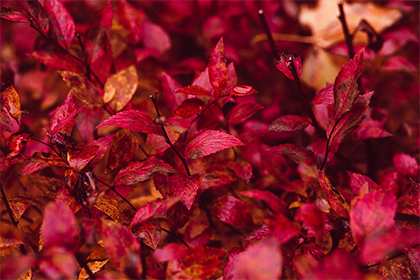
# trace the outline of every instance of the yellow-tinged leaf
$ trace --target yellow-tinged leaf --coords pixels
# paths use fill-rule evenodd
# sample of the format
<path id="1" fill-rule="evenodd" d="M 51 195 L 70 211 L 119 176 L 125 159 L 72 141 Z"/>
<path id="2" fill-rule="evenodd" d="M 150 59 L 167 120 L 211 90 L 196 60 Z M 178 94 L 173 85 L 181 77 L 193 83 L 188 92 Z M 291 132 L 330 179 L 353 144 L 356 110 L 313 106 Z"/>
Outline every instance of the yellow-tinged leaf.
<path id="1" fill-rule="evenodd" d="M 11 116 L 16 119 L 22 113 L 21 108 L 20 98 L 19 95 L 13 86 L 10 86 L 4 90 L 1 94 L 1 100 L 2 102 L 6 107 Z"/>
<path id="2" fill-rule="evenodd" d="M 108 78 L 105 84 L 104 89 L 104 93 L 103 100 L 105 103 L 109 103 L 109 105 L 113 110 L 118 111 L 122 110 L 132 98 L 137 89 L 138 85 L 138 76 L 137 71 L 134 65 L 132 65 L 127 68 L 122 70 Z"/>
<path id="3" fill-rule="evenodd" d="M 99 93 L 99 89 L 82 74 L 70 71 L 56 71 L 61 75 L 63 80 L 66 84 L 71 90 L 74 96 L 86 104 L 90 104 L 97 107 L 102 106 L 102 102 Z"/>

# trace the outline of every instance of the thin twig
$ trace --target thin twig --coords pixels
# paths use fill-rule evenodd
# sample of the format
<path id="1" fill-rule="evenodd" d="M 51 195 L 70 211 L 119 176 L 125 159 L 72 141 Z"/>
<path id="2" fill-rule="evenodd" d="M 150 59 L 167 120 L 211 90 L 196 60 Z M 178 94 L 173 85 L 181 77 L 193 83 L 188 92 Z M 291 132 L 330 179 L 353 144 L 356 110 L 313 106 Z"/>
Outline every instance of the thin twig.
<path id="1" fill-rule="evenodd" d="M 269 27 L 266 19 L 263 10 L 259 10 L 258 12 L 260 21 L 262 25 L 268 39 L 269 44 L 272 52 L 273 57 L 278 60 L 279 58 L 279 53 L 276 46 L 272 36 L 272 34 Z"/>
<path id="2" fill-rule="evenodd" d="M 161 226 L 162 231 L 166 232 L 167 233 L 176 237 L 188 248 L 189 248 L 189 245 L 181 238 L 177 232 L 174 232 L 166 229 L 162 227 Z"/>
<path id="3" fill-rule="evenodd" d="M 355 54 L 352 41 L 353 40 L 353 36 L 349 33 L 348 25 L 347 24 L 343 7 L 343 3 L 340 1 L 338 4 L 340 15 L 339 13 L 338 19 L 339 19 L 342 26 L 343 31 L 345 38 L 345 40 L 348 51 L 349 58 L 351 59 L 353 58 Z"/>
<path id="4" fill-rule="evenodd" d="M 35 141 L 43 144 L 51 148 L 56 154 L 56 155 L 61 157 L 61 154 L 56 150 L 55 150 L 54 146 L 51 145 L 35 138 L 31 136 L 30 135 L 30 139 L 34 140 Z"/>
<path id="5" fill-rule="evenodd" d="M 102 183 L 104 185 L 111 190 L 127 203 L 133 210 L 137 211 L 137 208 L 131 204 L 128 200 L 117 191 L 116 191 L 114 186 L 111 186 L 104 182 L 98 178 L 97 177 L 98 182 Z"/>

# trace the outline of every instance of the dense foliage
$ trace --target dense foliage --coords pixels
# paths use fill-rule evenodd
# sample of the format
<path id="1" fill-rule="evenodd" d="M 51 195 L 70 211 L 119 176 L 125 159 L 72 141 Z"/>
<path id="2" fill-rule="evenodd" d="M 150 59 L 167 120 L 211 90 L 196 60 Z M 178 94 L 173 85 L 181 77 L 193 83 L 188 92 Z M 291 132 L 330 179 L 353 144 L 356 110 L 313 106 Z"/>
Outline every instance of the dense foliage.
<path id="1" fill-rule="evenodd" d="M 329 0 L 307 1 L 178 1 L 20 0 L 1 2 L 1 109 L 0 113 L 1 229 L 1 279 L 8 279 L 343 279 L 416 279 L 420 278 L 419 89 L 419 4 L 415 1 L 348 1 L 341 4 Z"/>

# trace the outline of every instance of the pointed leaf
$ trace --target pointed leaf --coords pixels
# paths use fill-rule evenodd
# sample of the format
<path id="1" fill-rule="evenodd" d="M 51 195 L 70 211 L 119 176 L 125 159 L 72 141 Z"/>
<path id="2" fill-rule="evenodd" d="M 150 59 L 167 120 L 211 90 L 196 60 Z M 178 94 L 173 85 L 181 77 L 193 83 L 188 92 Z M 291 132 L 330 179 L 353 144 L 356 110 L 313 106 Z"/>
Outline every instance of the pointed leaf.
<path id="1" fill-rule="evenodd" d="M 133 185 L 139 182 L 141 182 L 149 179 L 153 174 L 157 172 L 162 173 L 175 173 L 176 171 L 168 164 L 161 160 L 154 157 L 148 157 L 145 161 L 139 162 L 133 162 L 129 164 L 126 168 L 121 169 L 117 176 L 116 176 L 114 185 L 118 186 L 123 185 Z"/>
<path id="2" fill-rule="evenodd" d="M 349 174 L 350 180 L 350 185 L 352 188 L 353 192 L 361 197 L 365 194 L 377 189 L 378 189 L 378 184 L 368 177 L 364 175 L 352 172 L 347 171 L 348 176 Z"/>
<path id="3" fill-rule="evenodd" d="M 300 77 L 302 71 L 302 67 L 301 58 L 299 57 L 295 58 L 294 59 L 292 55 L 287 55 L 283 53 L 280 57 L 279 61 L 277 61 L 276 65 L 277 69 L 281 72 L 288 78 L 292 80 L 294 80 L 294 78 L 293 74 L 291 70 L 291 63 L 289 59 L 290 58 L 292 58 L 298 77 Z"/>
<path id="4" fill-rule="evenodd" d="M 255 103 L 244 103 L 235 107 L 230 111 L 226 117 L 227 122 L 231 125 L 234 125 L 239 124 L 243 122 L 250 117 L 263 108 L 263 106 Z"/>
<path id="5" fill-rule="evenodd" d="M 39 1 L 37 0 L 34 1 L 30 0 L 19 0 L 19 4 L 23 9 L 22 13 L 23 12 L 28 20 L 31 19 L 33 24 L 43 35 L 47 35 L 49 30 L 49 20 L 45 11 L 43 7 Z"/>
<path id="6" fill-rule="evenodd" d="M 342 217 L 346 219 L 349 217 L 349 206 L 348 204 L 342 195 L 337 189 L 333 188 L 333 187 L 328 178 L 321 170 L 318 170 L 318 180 L 321 187 L 325 192 L 326 196 L 331 207 L 334 211 Z"/>
<path id="7" fill-rule="evenodd" d="M 53 34 L 57 41 L 64 49 L 68 49 L 73 39 L 75 32 L 75 25 L 72 17 L 66 9 L 62 3 L 57 0 L 50 0 L 44 2 L 44 6 L 45 10 L 49 17 L 50 21 L 50 28 Z"/>
<path id="8" fill-rule="evenodd" d="M 163 200 L 157 200 L 147 203 L 147 204 L 140 207 L 133 218 L 130 225 L 132 227 L 141 223 L 153 217 L 158 217 L 162 215 L 170 208 L 178 202 L 182 198 L 178 197 L 170 197 L 170 198 Z"/>
<path id="9" fill-rule="evenodd" d="M 107 160 L 107 164 L 105 168 L 104 172 L 107 173 L 121 166 L 125 166 L 129 162 L 135 157 L 137 150 L 139 144 L 137 139 L 130 131 L 125 129 L 122 129 L 117 132 L 112 140 L 109 151 L 109 154 Z"/>
<path id="10" fill-rule="evenodd" d="M 177 90 L 181 87 L 173 78 L 166 73 L 162 72 L 161 82 L 163 99 L 165 100 L 166 105 L 170 111 L 171 112 L 175 111 L 175 110 L 182 102 L 186 97 L 186 96 L 180 94 L 176 94 Z"/>
<path id="11" fill-rule="evenodd" d="M 100 162 L 111 143 L 113 139 L 114 135 L 107 135 L 109 136 L 102 137 L 89 143 L 89 145 L 94 146 L 98 146 L 99 148 L 97 153 L 96 154 L 96 155 L 91 162 L 91 165 L 94 167 Z"/>
<path id="12" fill-rule="evenodd" d="M 224 48 L 223 37 L 218 42 L 216 46 L 211 55 L 209 63 L 209 74 L 210 82 L 212 86 L 215 91 L 215 98 L 217 98 L 221 92 L 225 89 L 227 85 L 228 69 L 226 61 L 224 55 Z"/>
<path id="13" fill-rule="evenodd" d="M 244 226 L 251 225 L 253 222 L 251 214 L 249 210 L 249 206 L 242 201 L 232 196 L 224 196 L 224 197 L 217 199 L 212 204 L 210 207 L 210 213 L 216 217 L 223 222 L 230 225 L 239 226 Z"/>
<path id="14" fill-rule="evenodd" d="M 46 248 L 51 248 L 55 246 L 58 246 L 66 248 L 70 251 L 77 251 L 79 243 L 79 238 L 77 221 L 71 209 L 66 204 L 59 202 L 55 202 L 57 203 L 47 205 L 44 211 L 44 220 L 43 224 L 41 228 L 41 234 L 45 249 Z"/>
<path id="15" fill-rule="evenodd" d="M 67 157 L 68 162 L 71 167 L 78 171 L 81 171 L 96 155 L 99 149 L 99 146 L 89 144 L 87 145 L 80 145 L 73 148 L 68 152 Z"/>
<path id="16" fill-rule="evenodd" d="M 280 244 L 281 245 L 286 243 L 297 236 L 300 232 L 300 230 L 295 223 L 289 220 L 284 214 L 279 213 L 272 219 L 270 219 L 268 224 L 269 226 L 270 231 L 270 235 L 276 238 Z"/>
<path id="17" fill-rule="evenodd" d="M 313 152 L 307 149 L 301 148 L 296 146 L 292 144 L 286 143 L 288 144 L 277 145 L 279 146 L 273 147 L 268 149 L 268 151 L 288 156 L 291 160 L 298 164 L 301 164 L 306 166 L 310 166 L 315 165 Z"/>
<path id="18" fill-rule="evenodd" d="M 417 177 L 419 170 L 419 166 L 416 159 L 410 155 L 406 154 L 397 154 L 393 156 L 393 161 L 394 165 L 398 172 L 402 174 L 403 175 L 407 175 L 412 177 L 413 178 L 417 178 Z"/>
<path id="19" fill-rule="evenodd" d="M 156 250 L 158 246 L 162 236 L 162 229 L 159 221 L 158 220 L 150 219 L 149 221 L 140 225 L 138 229 L 136 229 L 136 234 L 134 234 L 139 238 L 141 242 Z"/>
<path id="20" fill-rule="evenodd" d="M 357 80 L 362 73 L 364 56 L 364 48 L 356 54 L 354 58 L 349 61 L 345 66 L 343 66 L 336 78 L 334 84 L 334 106 L 335 112 L 337 116 L 341 116 L 349 111 L 352 107 L 359 93 L 357 82 Z"/>
<path id="21" fill-rule="evenodd" d="M 102 99 L 99 92 L 99 88 L 90 81 L 85 75 L 70 71 L 57 71 L 61 76 L 63 80 L 66 84 L 71 90 L 74 96 L 84 103 L 89 104 L 93 106 L 102 106 L 103 104 Z"/>
<path id="22" fill-rule="evenodd" d="M 284 201 L 277 196 L 271 192 L 262 190 L 251 190 L 243 192 L 241 194 L 246 196 L 258 199 L 265 202 L 270 209 L 276 213 L 281 213 L 286 215 L 287 213 L 287 207 Z"/>
<path id="23" fill-rule="evenodd" d="M 21 108 L 21 104 L 19 95 L 13 86 L 10 86 L 1 92 L 1 100 L 4 105 L 11 116 L 16 119 L 22 113 Z"/>
<path id="24" fill-rule="evenodd" d="M 145 112 L 133 110 L 126 111 L 120 112 L 110 117 L 104 121 L 95 128 L 98 128 L 108 126 L 116 126 L 124 128 L 129 130 L 138 132 L 154 134 L 163 136 L 163 134 L 160 126 L 156 124 L 150 116 Z"/>
<path id="25" fill-rule="evenodd" d="M 185 153 L 185 158 L 190 159 L 197 159 L 220 151 L 229 148 L 236 146 L 240 146 L 244 145 L 241 141 L 232 135 L 228 134 L 224 132 L 213 130 L 207 130 L 202 132 L 194 139 L 187 145 Z"/>
<path id="26" fill-rule="evenodd" d="M 334 84 L 329 84 L 318 92 L 316 94 L 311 103 L 314 104 L 323 104 L 325 105 L 334 104 L 334 91 L 333 93 Z"/>
<path id="27" fill-rule="evenodd" d="M 171 41 L 169 36 L 163 28 L 156 24 L 152 22 L 146 20 L 143 24 L 143 43 L 146 48 L 153 49 L 157 50 L 159 53 L 161 55 L 172 47 Z"/>
<path id="28" fill-rule="evenodd" d="M 312 123 L 310 119 L 306 117 L 303 117 L 295 115 L 287 115 L 285 116 L 281 116 L 271 123 L 268 130 L 270 131 L 279 132 L 285 132 L 301 130 L 305 128 L 310 124 Z"/>
<path id="29" fill-rule="evenodd" d="M 68 167 L 68 163 L 60 157 L 50 154 L 36 152 L 28 162 L 25 162 L 25 165 L 22 170 L 22 174 L 24 175 L 28 175 L 38 170 L 43 168 L 57 166 Z"/>
<path id="30" fill-rule="evenodd" d="M 201 99 L 197 98 L 191 98 L 183 101 L 179 107 L 176 110 L 173 115 L 175 117 L 187 118 L 197 114 L 203 110 L 205 105 L 205 104 Z"/>
<path id="31" fill-rule="evenodd" d="M 132 6 L 132 4 L 124 0 L 118 0 L 116 7 L 116 15 L 117 13 L 119 23 L 129 32 L 127 38 L 127 40 L 129 43 L 134 45 L 140 42 L 143 36 L 143 31 L 144 15 L 139 12 L 136 8 Z"/>
<path id="32" fill-rule="evenodd" d="M 175 92 L 178 93 L 194 95 L 199 96 L 203 96 L 212 97 L 211 93 L 206 89 L 200 86 L 196 85 L 191 85 L 189 86 L 188 86 L 176 89 Z"/>
<path id="33" fill-rule="evenodd" d="M 131 65 L 108 78 L 105 84 L 104 89 L 104 93 L 103 100 L 105 104 L 109 103 L 109 106 L 115 111 L 121 111 L 128 103 L 132 98 L 137 89 L 138 83 L 138 78 L 137 71 L 135 66 Z"/>
<path id="34" fill-rule="evenodd" d="M 0 7 L 0 18 L 11 22 L 18 23 L 28 23 L 29 21 L 25 15 L 21 12 L 18 10 L 13 9 L 8 7 Z"/>
<path id="35" fill-rule="evenodd" d="M 303 203 L 299 208 L 296 214 L 295 219 L 295 220 L 302 221 L 304 225 L 308 227 L 316 233 L 317 239 L 318 240 L 322 240 L 322 239 L 324 232 L 324 215 L 323 213 L 315 204 L 311 203 Z"/>
<path id="36" fill-rule="evenodd" d="M 240 86 L 236 86 L 229 90 L 228 94 L 238 96 L 245 96 L 250 95 L 256 93 L 257 93 L 257 89 L 256 91 L 252 86 L 246 85 L 238 85 Z"/>
<path id="37" fill-rule="evenodd" d="M 27 55 L 31 58 L 47 66 L 58 70 L 62 70 L 69 71 L 77 73 L 83 73 L 85 70 L 83 64 L 67 53 L 59 51 L 49 50 L 37 50 Z"/>

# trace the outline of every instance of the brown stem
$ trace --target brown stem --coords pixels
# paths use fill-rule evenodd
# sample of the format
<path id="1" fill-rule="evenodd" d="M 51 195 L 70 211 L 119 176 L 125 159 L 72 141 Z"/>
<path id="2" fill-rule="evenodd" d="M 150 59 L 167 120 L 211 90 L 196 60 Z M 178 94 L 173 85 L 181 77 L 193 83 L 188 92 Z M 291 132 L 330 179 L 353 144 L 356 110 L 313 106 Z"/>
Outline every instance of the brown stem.
<path id="1" fill-rule="evenodd" d="M 259 10 L 258 12 L 260 21 L 266 34 L 271 50 L 273 56 L 277 61 L 280 57 L 279 56 L 279 53 L 276 46 L 274 41 L 266 19 L 263 10 Z"/>
<path id="2" fill-rule="evenodd" d="M 189 246 L 182 238 L 179 234 L 179 233 L 165 229 L 166 228 L 161 227 L 162 231 L 163 231 L 169 234 L 174 236 L 182 243 L 188 248 L 189 248 Z"/>
<path id="3" fill-rule="evenodd" d="M 102 183 L 104 185 L 111 190 L 127 203 L 133 210 L 137 211 L 137 208 L 131 204 L 128 200 L 117 191 L 116 191 L 114 186 L 111 186 L 104 182 L 98 178 L 97 177 L 98 182 Z"/>
<path id="4" fill-rule="evenodd" d="M 352 42 L 353 38 L 353 35 L 350 34 L 349 31 L 345 16 L 344 10 L 343 8 L 343 4 L 340 0 L 340 2 L 338 2 L 339 11 L 340 13 L 338 17 L 342 26 L 343 32 L 345 36 L 345 40 L 348 51 L 349 58 L 351 59 L 353 58 L 355 54 Z"/>

